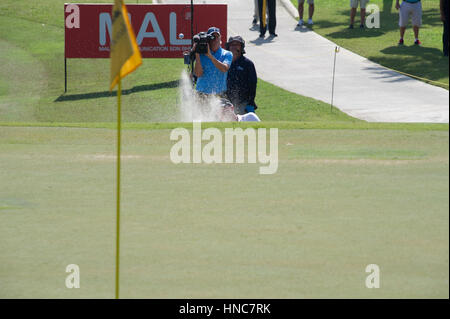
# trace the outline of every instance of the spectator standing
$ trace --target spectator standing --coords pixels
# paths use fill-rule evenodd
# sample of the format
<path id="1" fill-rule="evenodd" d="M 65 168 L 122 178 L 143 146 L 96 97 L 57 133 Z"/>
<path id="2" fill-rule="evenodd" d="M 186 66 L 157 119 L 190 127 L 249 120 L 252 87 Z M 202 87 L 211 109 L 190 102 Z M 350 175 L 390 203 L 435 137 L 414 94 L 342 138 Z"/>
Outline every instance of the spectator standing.
<path id="1" fill-rule="evenodd" d="M 443 23 L 443 52 L 444 56 L 449 56 L 449 29 L 448 31 L 449 25 L 449 1 L 447 0 L 440 0 L 440 7 L 441 19 Z"/>
<path id="2" fill-rule="evenodd" d="M 360 8 L 360 15 L 361 19 L 360 26 L 361 29 L 364 29 L 365 18 L 366 12 L 366 7 L 369 0 L 350 0 L 351 11 L 350 14 L 350 24 L 349 29 L 353 29 L 354 27 L 354 22 L 358 6 L 359 4 Z"/>
<path id="3" fill-rule="evenodd" d="M 421 41 L 419 39 L 419 30 L 422 24 L 422 5 L 420 0 L 403 0 L 401 6 L 399 3 L 400 0 L 396 0 L 396 9 L 399 10 L 399 19 L 400 35 L 400 39 L 398 43 L 400 45 L 404 45 L 404 36 L 406 29 L 406 27 L 409 21 L 409 17 L 411 16 L 414 33 L 415 39 L 414 45 L 421 45 Z"/>
<path id="4" fill-rule="evenodd" d="M 275 33 L 276 25 L 276 0 L 258 0 L 258 6 L 260 22 L 260 37 L 264 37 L 267 30 L 267 23 L 264 23 L 263 20 L 265 18 L 265 14 L 263 15 L 264 6 L 263 3 L 265 3 L 266 4 L 269 16 L 268 27 L 270 36 L 275 37 L 278 35 Z"/>
<path id="5" fill-rule="evenodd" d="M 254 0 L 254 12 L 252 24 L 253 26 L 257 25 L 259 18 L 259 17 L 258 0 Z"/>
<path id="6" fill-rule="evenodd" d="M 304 6 L 305 0 L 298 0 L 298 5 L 299 21 L 297 25 L 298 26 L 302 26 L 304 23 L 303 19 L 304 13 Z M 307 1 L 309 5 L 309 14 L 308 25 L 313 25 L 313 20 L 312 20 L 314 12 L 314 0 L 307 0 Z"/>

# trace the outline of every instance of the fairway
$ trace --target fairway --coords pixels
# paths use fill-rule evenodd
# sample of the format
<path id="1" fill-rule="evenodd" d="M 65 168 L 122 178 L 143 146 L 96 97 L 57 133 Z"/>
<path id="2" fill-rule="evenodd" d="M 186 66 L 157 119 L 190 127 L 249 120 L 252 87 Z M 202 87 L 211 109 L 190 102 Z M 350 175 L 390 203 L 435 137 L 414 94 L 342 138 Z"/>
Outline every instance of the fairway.
<path id="1" fill-rule="evenodd" d="M 272 78 L 258 79 L 255 102 L 261 122 L 203 122 L 202 128 L 217 128 L 220 136 L 227 128 L 278 129 L 278 170 L 273 175 L 261 175 L 259 169 L 268 164 L 174 164 L 170 155 L 173 144 L 169 137 L 175 128 L 185 128 L 192 132 L 193 122 L 181 122 L 183 113 L 192 114 L 192 106 L 183 92 L 183 75 L 186 69 L 181 56 L 177 59 L 149 58 L 122 82 L 122 125 L 120 255 L 120 298 L 261 298 L 403 298 L 449 298 L 449 123 L 420 123 L 368 122 L 345 113 L 342 106 L 300 95 L 276 86 Z M 117 90 L 109 91 L 111 59 L 67 59 L 68 91 L 64 92 L 64 0 L 1 0 L 0 5 L 0 298 L 116 298 L 116 269 Z M 348 0 L 317 0 L 314 31 L 341 46 L 382 65 L 448 86 L 448 60 L 441 57 L 441 24 L 436 1 L 426 0 L 422 47 L 412 47 L 409 29 L 405 47 L 398 48 L 397 12 L 389 9 L 392 0 L 370 0 L 382 9 L 382 29 L 348 30 Z M 66 266 L 76 264 L 80 270 L 80 289 L 68 289 Z M 380 266 L 380 288 L 368 289 L 366 267 L 372 264 Z M 375 104 L 395 110 L 394 104 L 380 102 L 378 94 L 390 94 L 380 89 L 373 95 L 363 95 L 362 111 L 366 100 L 374 98 Z M 416 113 L 396 90 L 391 96 L 410 114 Z M 308 85 L 306 73 L 297 72 L 291 79 L 297 86 Z M 263 48 L 281 55 L 283 51 L 267 42 Z M 81 0 L 76 3 L 113 3 L 109 0 Z M 346 85 L 348 104 L 357 99 Z M 324 81 L 313 90 L 328 90 Z M 275 67 L 272 73 L 291 77 Z M 415 92 L 426 100 L 434 95 Z M 251 22 L 251 11 L 243 15 Z M 294 62 L 308 63 L 306 58 Z"/>
<path id="2" fill-rule="evenodd" d="M 170 130 L 128 130 L 123 131 L 121 297 L 128 298 L 448 298 L 448 244 L 449 138 L 447 130 L 279 130 L 279 166 L 276 175 L 258 175 L 259 164 L 172 164 L 168 155 L 173 144 L 169 139 Z M 24 127 L 0 127 L 0 298 L 112 298 L 114 294 L 115 193 L 115 131 L 110 129 Z M 378 264 L 381 272 L 381 289 L 365 288 L 366 265 Z M 81 289 L 67 289 L 65 267 L 72 263 L 80 265 Z"/>

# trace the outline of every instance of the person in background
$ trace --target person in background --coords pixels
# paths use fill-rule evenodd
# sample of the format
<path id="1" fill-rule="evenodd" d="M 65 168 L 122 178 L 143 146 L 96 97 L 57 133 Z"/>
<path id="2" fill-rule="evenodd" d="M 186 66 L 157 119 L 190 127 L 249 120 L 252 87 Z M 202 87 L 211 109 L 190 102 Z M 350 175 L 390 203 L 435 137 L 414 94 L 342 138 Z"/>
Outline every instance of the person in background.
<path id="1" fill-rule="evenodd" d="M 298 0 L 298 5 L 299 21 L 297 25 L 298 26 L 302 26 L 304 23 L 303 19 L 304 11 L 304 6 L 305 0 Z M 307 0 L 307 1 L 309 5 L 309 14 L 308 25 L 313 25 L 313 20 L 312 20 L 314 12 L 314 0 Z"/>
<path id="2" fill-rule="evenodd" d="M 259 18 L 259 17 L 258 0 L 254 0 L 254 12 L 252 24 L 254 26 L 256 26 L 258 22 Z"/>
<path id="3" fill-rule="evenodd" d="M 269 18 L 268 25 L 269 33 L 271 37 L 275 37 L 278 35 L 275 33 L 276 25 L 276 0 L 258 0 L 259 17 L 260 23 L 260 35 L 258 35 L 262 38 L 264 37 L 267 30 L 267 22 L 265 26 L 263 23 L 263 16 L 262 12 L 263 8 L 263 2 L 265 1 L 267 7 Z"/>
<path id="4" fill-rule="evenodd" d="M 400 35 L 400 39 L 398 43 L 400 45 L 404 45 L 404 36 L 407 24 L 409 20 L 409 16 L 413 17 L 412 18 L 412 23 L 414 32 L 415 40 L 414 45 L 421 45 L 421 41 L 419 39 L 419 30 L 422 24 L 422 5 L 420 0 L 404 0 L 400 6 L 399 1 L 401 0 L 396 0 L 396 9 L 399 10 L 399 19 Z"/>
<path id="5" fill-rule="evenodd" d="M 350 14 L 350 24 L 349 29 L 353 29 L 354 27 L 354 22 L 358 5 L 360 6 L 360 15 L 361 19 L 360 26 L 361 29 L 364 29 L 365 18 L 366 12 L 366 7 L 369 0 L 350 0 L 351 11 Z"/>
<path id="6" fill-rule="evenodd" d="M 444 56 L 449 56 L 449 29 L 448 31 L 449 25 L 449 1 L 447 0 L 440 0 L 440 6 L 441 20 L 443 23 L 443 29 L 444 27 L 443 34 L 443 52 Z"/>
<path id="7" fill-rule="evenodd" d="M 240 115 L 255 111 L 257 107 L 255 103 L 255 99 L 257 84 L 257 76 L 254 64 L 252 61 L 244 56 L 245 52 L 245 40 L 240 36 L 230 37 L 226 44 L 226 48 L 233 53 L 233 60 L 227 76 L 227 90 L 226 95 L 233 105 L 235 113 Z"/>

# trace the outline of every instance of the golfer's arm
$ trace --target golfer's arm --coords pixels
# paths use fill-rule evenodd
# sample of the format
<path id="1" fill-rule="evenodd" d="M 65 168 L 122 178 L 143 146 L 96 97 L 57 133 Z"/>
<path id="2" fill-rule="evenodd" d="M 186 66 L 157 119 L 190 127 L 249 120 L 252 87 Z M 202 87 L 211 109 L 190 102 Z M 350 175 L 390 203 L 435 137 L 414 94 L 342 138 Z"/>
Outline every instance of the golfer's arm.
<path id="1" fill-rule="evenodd" d="M 212 62 L 217 69 L 224 73 L 228 71 L 230 66 L 228 64 L 218 61 L 215 57 L 211 55 L 209 57 Z"/>
<path id="2" fill-rule="evenodd" d="M 194 73 L 197 77 L 201 77 L 203 74 L 203 69 L 201 63 L 199 54 L 196 54 L 196 56 L 194 68 Z"/>

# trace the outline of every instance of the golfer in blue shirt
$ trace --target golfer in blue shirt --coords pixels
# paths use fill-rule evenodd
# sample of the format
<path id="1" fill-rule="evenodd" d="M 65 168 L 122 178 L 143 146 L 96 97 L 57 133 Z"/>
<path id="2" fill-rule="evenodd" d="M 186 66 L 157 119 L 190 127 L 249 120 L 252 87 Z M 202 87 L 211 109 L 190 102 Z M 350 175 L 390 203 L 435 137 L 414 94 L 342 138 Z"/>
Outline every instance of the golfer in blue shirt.
<path id="1" fill-rule="evenodd" d="M 213 35 L 215 38 L 208 43 L 208 52 L 205 54 L 200 54 L 196 53 L 194 72 L 198 79 L 197 80 L 196 90 L 201 94 L 208 95 L 215 95 L 224 97 L 227 89 L 227 74 L 233 59 L 233 55 L 231 52 L 221 48 L 221 38 L 220 29 L 215 27 L 210 27 L 207 32 L 208 35 Z"/>

